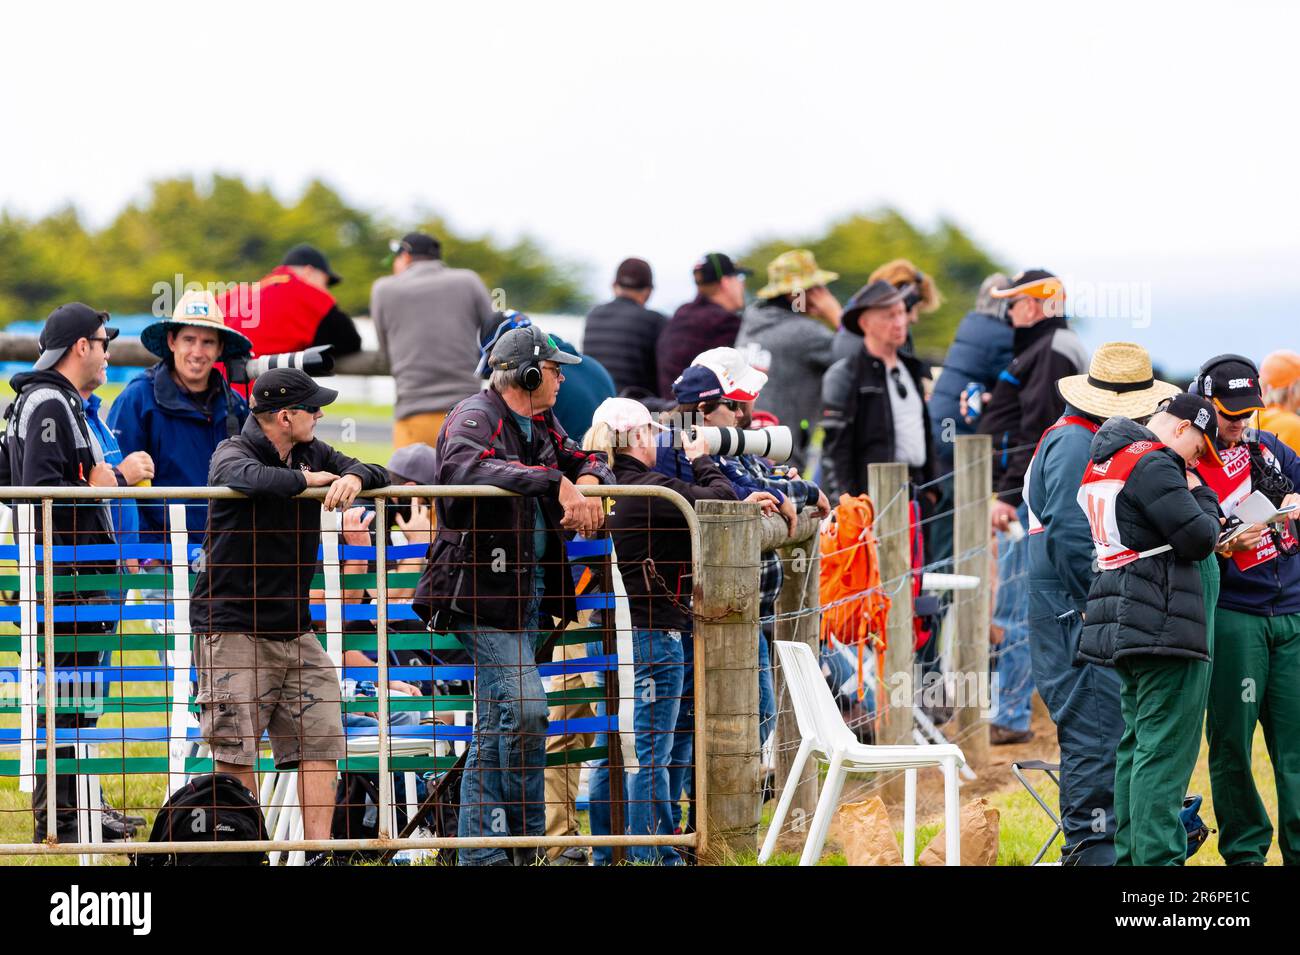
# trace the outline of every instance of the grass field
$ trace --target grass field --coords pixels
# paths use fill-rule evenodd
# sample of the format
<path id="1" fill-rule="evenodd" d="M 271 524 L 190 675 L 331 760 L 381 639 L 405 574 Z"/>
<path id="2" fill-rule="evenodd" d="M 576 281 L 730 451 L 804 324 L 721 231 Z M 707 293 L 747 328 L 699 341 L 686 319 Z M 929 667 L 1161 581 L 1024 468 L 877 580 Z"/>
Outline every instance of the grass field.
<path id="1" fill-rule="evenodd" d="M 1014 783 L 987 796 L 1000 813 L 999 865 L 1027 865 L 1051 831 L 1051 824 L 1027 792 Z M 103 788 L 110 803 L 151 820 L 164 799 L 165 782 L 163 776 L 131 776 L 103 777 Z M 28 794 L 18 792 L 15 778 L 0 779 L 0 843 L 23 843 L 30 840 L 32 819 Z M 1276 818 L 1276 794 L 1261 732 L 1255 744 L 1255 773 L 1260 792 L 1272 818 Z M 1207 752 L 1204 745 L 1188 791 L 1204 795 L 1203 817 L 1209 826 L 1216 828 L 1208 777 Z M 23 856 L 0 857 L 0 865 L 76 865 L 76 857 L 60 858 Z M 100 726 L 143 725 L 158 724 L 160 714 L 108 715 L 101 720 Z M 1217 850 L 1217 837 L 1213 835 L 1192 859 L 1190 865 L 1222 865 Z M 918 855 L 940 828 L 937 818 L 923 818 L 918 828 L 917 849 Z M 166 745 L 161 743 L 126 744 L 128 756 L 166 756 Z M 125 653 L 125 664 L 144 665 L 156 662 L 152 652 Z M 161 684 L 132 684 L 129 691 L 134 694 L 163 694 L 167 689 Z M 844 855 L 830 843 L 821 864 L 845 865 Z M 778 852 L 771 864 L 797 865 L 798 851 Z M 1050 863 L 1059 859 L 1059 839 L 1043 860 Z M 17 715 L 0 716 L 0 726 L 17 726 Z M 111 756 L 121 753 L 121 745 L 103 747 L 100 755 Z M 1269 864 L 1280 864 L 1280 853 L 1274 845 L 1268 857 Z M 0 654 L 0 665 L 13 666 L 15 654 Z M 738 865 L 756 865 L 753 855 L 733 860 Z M 104 864 L 125 864 L 122 858 L 108 856 Z M 1055 793 L 1040 789 L 1050 804 L 1055 804 Z M 764 825 L 769 818 L 774 804 L 770 803 L 764 809 Z M 582 816 L 583 831 L 587 831 L 585 812 Z"/>

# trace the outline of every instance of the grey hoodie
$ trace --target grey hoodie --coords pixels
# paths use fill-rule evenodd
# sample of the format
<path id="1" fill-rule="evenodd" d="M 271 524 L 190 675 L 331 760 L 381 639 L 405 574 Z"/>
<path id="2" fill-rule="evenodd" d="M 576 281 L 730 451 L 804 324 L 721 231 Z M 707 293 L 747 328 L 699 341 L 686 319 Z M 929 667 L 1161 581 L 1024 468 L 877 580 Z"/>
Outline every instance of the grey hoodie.
<path id="1" fill-rule="evenodd" d="M 755 367 L 766 368 L 769 380 L 756 401 L 756 408 L 773 413 L 782 424 L 790 427 L 795 439 L 791 465 L 803 467 L 809 431 L 820 417 L 822 377 L 833 361 L 832 351 L 833 331 L 820 320 L 767 301 L 758 301 L 746 307 L 735 345 Z M 802 422 L 808 422 L 808 430 L 802 427 Z"/>

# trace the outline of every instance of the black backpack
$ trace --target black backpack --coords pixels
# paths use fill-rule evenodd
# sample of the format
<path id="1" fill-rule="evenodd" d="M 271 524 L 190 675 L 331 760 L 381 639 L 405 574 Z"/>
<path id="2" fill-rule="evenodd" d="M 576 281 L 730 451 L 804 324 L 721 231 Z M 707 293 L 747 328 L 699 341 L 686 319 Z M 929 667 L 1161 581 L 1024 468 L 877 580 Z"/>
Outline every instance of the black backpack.
<path id="1" fill-rule="evenodd" d="M 197 776 L 171 796 L 156 818 L 150 834 L 149 842 L 189 842 L 265 840 L 269 838 L 258 799 L 237 777 L 223 773 Z M 173 854 L 157 853 L 133 855 L 133 864 L 140 866 L 243 866 L 267 864 L 266 852 L 198 852 Z"/>

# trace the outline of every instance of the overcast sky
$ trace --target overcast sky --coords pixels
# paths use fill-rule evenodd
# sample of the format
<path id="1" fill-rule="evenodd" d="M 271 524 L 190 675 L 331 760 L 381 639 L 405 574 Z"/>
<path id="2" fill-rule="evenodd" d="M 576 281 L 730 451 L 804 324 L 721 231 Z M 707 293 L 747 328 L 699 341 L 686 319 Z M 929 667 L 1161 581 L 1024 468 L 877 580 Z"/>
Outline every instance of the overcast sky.
<path id="1" fill-rule="evenodd" d="M 422 208 L 441 210 L 457 228 L 512 238 L 526 230 L 554 251 L 589 264 L 592 293 L 602 292 L 620 257 L 643 254 L 657 270 L 659 308 L 670 309 L 688 295 L 690 262 L 705 250 L 735 248 L 765 234 L 813 233 L 843 213 L 891 204 L 926 227 L 948 216 L 1013 267 L 1044 265 L 1087 283 L 1143 283 L 1151 295 L 1151 327 L 1128 336 L 1141 340 L 1228 316 L 1249 335 L 1296 338 L 1293 303 L 1300 290 L 1300 191 L 1297 187 L 1297 7 L 1284 4 L 800 3 L 479 3 L 7 5 L 0 14 L 6 44 L 0 67 L 0 206 L 36 216 L 70 201 L 100 225 L 157 176 L 235 172 L 292 197 L 311 176 L 324 177 L 351 201 L 403 218 Z"/>

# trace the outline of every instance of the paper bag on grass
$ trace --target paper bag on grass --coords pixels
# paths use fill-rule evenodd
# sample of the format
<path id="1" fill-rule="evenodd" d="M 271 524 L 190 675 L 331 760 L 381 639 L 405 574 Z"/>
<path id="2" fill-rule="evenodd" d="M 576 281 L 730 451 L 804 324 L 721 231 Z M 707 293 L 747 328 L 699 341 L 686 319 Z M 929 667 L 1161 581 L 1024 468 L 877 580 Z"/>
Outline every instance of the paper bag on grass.
<path id="1" fill-rule="evenodd" d="M 903 862 L 896 838 L 890 824 L 888 812 L 882 800 L 878 796 L 866 801 L 843 805 L 838 811 L 834 820 L 837 839 L 844 849 L 847 866 L 900 866 Z"/>
<path id="2" fill-rule="evenodd" d="M 965 804 L 960 811 L 960 861 L 963 866 L 992 866 L 996 864 L 999 835 L 999 811 L 983 797 Z M 946 836 L 942 826 L 922 853 L 917 864 L 924 866 L 943 866 L 946 861 Z"/>

